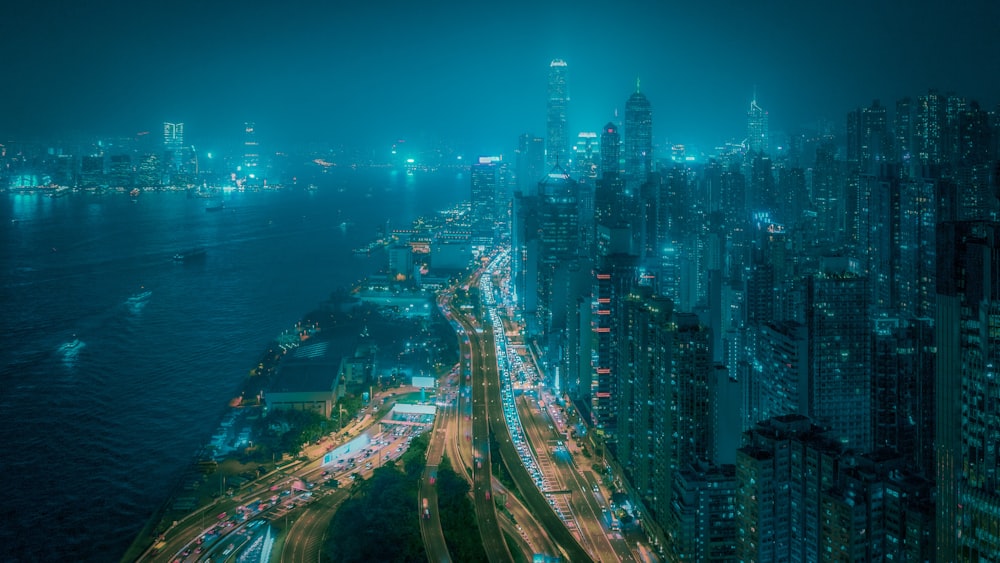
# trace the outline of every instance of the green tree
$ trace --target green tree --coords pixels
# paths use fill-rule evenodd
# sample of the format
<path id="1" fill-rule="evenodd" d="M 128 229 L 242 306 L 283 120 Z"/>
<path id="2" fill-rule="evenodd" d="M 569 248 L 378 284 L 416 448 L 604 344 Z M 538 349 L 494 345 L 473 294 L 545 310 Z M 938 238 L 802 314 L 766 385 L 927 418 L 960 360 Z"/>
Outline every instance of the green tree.
<path id="1" fill-rule="evenodd" d="M 331 521 L 322 552 L 323 561 L 348 563 L 376 561 L 394 563 L 426 561 L 426 556 L 419 530 L 419 510 L 417 498 L 417 483 L 391 466 L 375 469 L 371 479 L 356 482 L 351 495 L 340 507 Z"/>

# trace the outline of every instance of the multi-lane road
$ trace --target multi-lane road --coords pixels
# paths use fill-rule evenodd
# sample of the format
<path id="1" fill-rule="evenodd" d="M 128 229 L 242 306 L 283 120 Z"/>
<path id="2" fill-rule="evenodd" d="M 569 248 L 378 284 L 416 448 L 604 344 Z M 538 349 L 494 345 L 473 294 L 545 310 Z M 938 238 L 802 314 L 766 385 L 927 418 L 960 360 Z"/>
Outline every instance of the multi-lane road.
<path id="1" fill-rule="evenodd" d="M 482 544 L 491 562 L 513 561 L 505 536 L 509 535 L 526 559 L 539 552 L 574 562 L 636 560 L 623 539 L 607 530 L 605 512 L 609 507 L 589 469 L 578 468 L 570 454 L 562 449 L 550 417 L 539 408 L 535 397 L 511 402 L 512 392 L 500 379 L 511 377 L 504 334 L 494 335 L 495 309 L 454 305 L 451 291 L 442 293 L 439 305 L 460 335 L 460 364 L 442 377 L 438 390 L 438 408 L 429 444 L 427 465 L 416 502 L 421 521 L 421 534 L 431 563 L 451 561 L 441 529 L 434 476 L 445 453 L 458 474 L 469 478 Z M 372 467 L 337 464 L 323 465 L 323 447 L 319 447 L 309 462 L 296 463 L 265 477 L 233 498 L 225 498 L 177 523 L 141 561 L 180 561 L 229 560 L 242 550 L 273 548 L 271 562 L 317 562 L 327 526 L 348 492 L 321 486 L 326 479 L 336 479 L 348 487 L 350 472 L 370 473 Z M 520 495 L 509 494 L 491 473 L 495 464 L 504 463 Z M 385 452 L 398 456 L 402 436 L 391 440 L 385 432 L 387 444 L 375 444 L 371 460 L 381 460 Z M 494 275 L 488 268 L 467 279 L 467 287 L 476 285 L 479 275 Z M 528 447 L 536 464 L 530 470 L 523 464 Z M 520 425 L 514 438 L 507 424 Z M 502 516 L 497 510 L 499 500 L 505 500 Z M 365 431 L 374 439 L 377 429 Z M 498 349 L 505 359 L 497 362 Z M 500 460 L 491 455 L 499 450 Z M 271 528 L 271 522 L 284 533 Z"/>

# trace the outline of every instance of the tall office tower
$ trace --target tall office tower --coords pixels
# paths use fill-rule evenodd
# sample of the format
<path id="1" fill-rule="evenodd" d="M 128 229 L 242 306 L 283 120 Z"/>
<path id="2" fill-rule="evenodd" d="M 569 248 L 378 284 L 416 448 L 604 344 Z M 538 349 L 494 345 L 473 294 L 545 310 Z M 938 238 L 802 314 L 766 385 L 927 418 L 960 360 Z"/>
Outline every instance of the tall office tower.
<path id="1" fill-rule="evenodd" d="M 164 122 L 163 126 L 164 130 L 164 150 L 170 174 L 182 171 L 184 160 L 184 124 Z"/>
<path id="2" fill-rule="evenodd" d="M 616 125 L 610 122 L 603 127 L 600 139 L 600 170 L 600 178 L 619 177 L 622 175 L 621 162 L 621 139 Z"/>
<path id="3" fill-rule="evenodd" d="M 526 335 L 532 339 L 541 333 L 538 324 L 538 291 L 539 213 L 539 197 L 535 195 L 526 195 L 516 190 L 512 201 L 511 224 L 511 272 L 512 300 L 524 318 Z"/>
<path id="4" fill-rule="evenodd" d="M 567 85 L 567 63 L 560 59 L 555 59 L 550 63 L 548 79 L 547 120 L 546 159 L 546 167 L 550 169 L 557 165 L 568 166 L 569 134 L 567 119 L 567 108 L 569 99 Z"/>
<path id="5" fill-rule="evenodd" d="M 474 237 L 484 239 L 485 244 L 490 244 L 495 236 L 497 218 L 496 213 L 498 194 L 498 172 L 500 157 L 484 156 L 479 158 L 477 163 L 471 166 L 471 211 L 471 224 Z"/>
<path id="6" fill-rule="evenodd" d="M 749 150 L 755 153 L 769 153 L 769 136 L 768 113 L 757 104 L 756 93 L 751 102 L 747 115 L 747 142 Z"/>
<path id="7" fill-rule="evenodd" d="M 637 80 L 636 91 L 626 100 L 625 109 L 624 140 L 625 178 L 626 184 L 631 187 L 637 187 L 646 181 L 653 168 L 652 123 L 652 111 L 650 103 L 644 94 L 639 91 L 639 86 Z"/>
<path id="8" fill-rule="evenodd" d="M 632 225 L 635 220 L 631 211 L 631 203 L 632 199 L 626 191 L 624 180 L 620 167 L 621 143 L 617 128 L 614 124 L 609 122 L 602 130 L 600 138 L 600 161 L 599 172 L 600 176 L 595 187 L 595 200 L 594 213 L 596 225 L 615 229 Z"/>
<path id="9" fill-rule="evenodd" d="M 132 181 L 132 168 L 131 157 L 127 154 L 120 154 L 110 156 L 109 179 L 109 185 L 115 187 L 130 188 Z"/>
<path id="10" fill-rule="evenodd" d="M 904 97 L 896 101 L 893 127 L 894 141 L 894 160 L 897 162 L 908 163 L 913 152 L 913 135 L 914 131 L 913 116 L 913 103 L 911 97 Z"/>
<path id="11" fill-rule="evenodd" d="M 84 187 L 96 187 L 100 185 L 104 182 L 104 155 L 86 155 L 81 158 L 81 165 L 79 177 L 79 186 Z"/>
<path id="12" fill-rule="evenodd" d="M 136 176 L 136 187 L 158 187 L 162 185 L 162 180 L 163 172 L 160 157 L 156 154 L 145 154 L 141 156 L 137 165 Z"/>
<path id="13" fill-rule="evenodd" d="M 1000 243 L 1000 222 L 944 222 L 937 226 L 938 269 L 937 282 L 937 309 L 935 317 L 936 365 L 936 469 L 938 509 L 937 561 L 974 562 L 994 560 L 1000 549 L 1000 455 L 996 447 L 1000 442 L 1000 380 L 995 371 L 1000 363 Z"/>
<path id="14" fill-rule="evenodd" d="M 546 352 L 546 361 L 559 362 L 562 358 L 563 343 L 569 312 L 575 303 L 576 277 L 580 274 L 578 257 L 585 256 L 587 250 L 581 246 L 580 214 L 577 184 L 563 168 L 556 168 L 539 184 L 538 229 L 538 305 L 537 309 L 538 325 L 543 336 L 543 348 Z"/>
<path id="15" fill-rule="evenodd" d="M 669 298 L 653 294 L 651 286 L 635 287 L 630 294 L 619 299 L 620 324 L 618 328 L 623 337 L 617 342 L 621 347 L 612 373 L 616 381 L 613 408 L 617 413 L 616 442 L 615 450 L 617 459 L 633 489 L 637 491 L 647 505 L 653 500 L 654 463 L 654 434 L 657 430 L 653 406 L 661 371 L 669 370 L 669 359 L 664 353 L 675 329 L 672 322 L 673 304 Z"/>
<path id="16" fill-rule="evenodd" d="M 872 445 L 871 410 L 871 334 L 868 319 L 869 288 L 867 279 L 851 258 L 825 259 L 818 273 L 807 279 L 806 317 L 810 342 L 810 402 L 808 414 L 819 423 L 830 429 L 832 434 L 847 447 L 860 451 L 869 451 Z"/>
<path id="17" fill-rule="evenodd" d="M 255 122 L 245 122 L 244 127 L 242 169 L 242 176 L 249 178 L 256 177 L 260 174 L 259 170 L 261 153 L 255 130 Z"/>
<path id="18" fill-rule="evenodd" d="M 737 530 L 735 516 L 735 500 L 737 483 L 734 465 L 716 466 L 698 462 L 684 463 L 674 476 L 673 499 L 666 518 L 665 533 L 668 545 L 666 560 L 671 563 L 680 563 L 693 561 L 719 563 L 736 561 Z"/>
<path id="19" fill-rule="evenodd" d="M 577 177 L 581 179 L 588 179 L 592 182 L 599 177 L 599 167 L 600 149 L 598 145 L 598 136 L 596 132 L 580 132 L 577 136 L 577 141 L 573 148 L 573 168 Z"/>
<path id="20" fill-rule="evenodd" d="M 945 100 L 936 90 L 930 90 L 928 94 L 918 97 L 917 105 L 915 110 L 914 133 L 914 146 L 918 163 L 922 165 L 938 165 L 943 163 L 945 158 L 944 138 Z"/>
<path id="21" fill-rule="evenodd" d="M 526 196 L 536 195 L 536 189 L 539 182 L 545 175 L 545 139 L 526 133 L 519 136 L 515 162 L 516 170 L 517 189 Z"/>

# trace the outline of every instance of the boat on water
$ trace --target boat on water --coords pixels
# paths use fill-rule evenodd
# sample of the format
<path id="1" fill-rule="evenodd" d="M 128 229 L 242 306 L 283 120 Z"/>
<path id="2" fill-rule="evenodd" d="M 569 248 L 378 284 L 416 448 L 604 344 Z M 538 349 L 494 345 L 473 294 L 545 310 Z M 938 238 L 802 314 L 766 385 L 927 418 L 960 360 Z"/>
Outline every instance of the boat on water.
<path id="1" fill-rule="evenodd" d="M 206 251 L 204 248 L 197 248 L 175 253 L 172 259 L 176 262 L 186 262 L 204 258 Z"/>
<path id="2" fill-rule="evenodd" d="M 220 201 L 207 203 L 205 207 L 206 212 L 222 211 L 225 205 L 223 200 L 218 200 Z"/>

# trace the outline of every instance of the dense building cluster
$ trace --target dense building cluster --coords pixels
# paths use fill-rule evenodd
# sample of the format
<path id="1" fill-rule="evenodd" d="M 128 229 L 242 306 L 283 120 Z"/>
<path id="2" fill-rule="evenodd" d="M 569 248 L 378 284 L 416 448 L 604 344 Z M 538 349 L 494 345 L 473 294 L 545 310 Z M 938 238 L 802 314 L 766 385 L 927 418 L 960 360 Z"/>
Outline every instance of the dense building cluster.
<path id="1" fill-rule="evenodd" d="M 522 135 L 513 168 L 499 181 L 496 160 L 473 165 L 472 209 L 497 237 L 509 232 L 516 308 L 551 385 L 570 397 L 589 421 L 595 442 L 624 476 L 644 526 L 670 561 L 985 561 L 1000 553 L 1000 346 L 1000 142 L 1000 116 L 961 96 L 936 92 L 898 101 L 892 114 L 878 101 L 848 113 L 845 128 L 780 138 L 769 131 L 768 114 L 754 96 L 747 114 L 745 141 L 722 147 L 705 160 L 688 158 L 683 147 L 654 147 L 652 104 L 637 87 L 625 102 L 624 121 L 579 135 L 572 147 L 567 132 L 566 62 L 554 61 L 550 70 L 547 139 Z"/>

